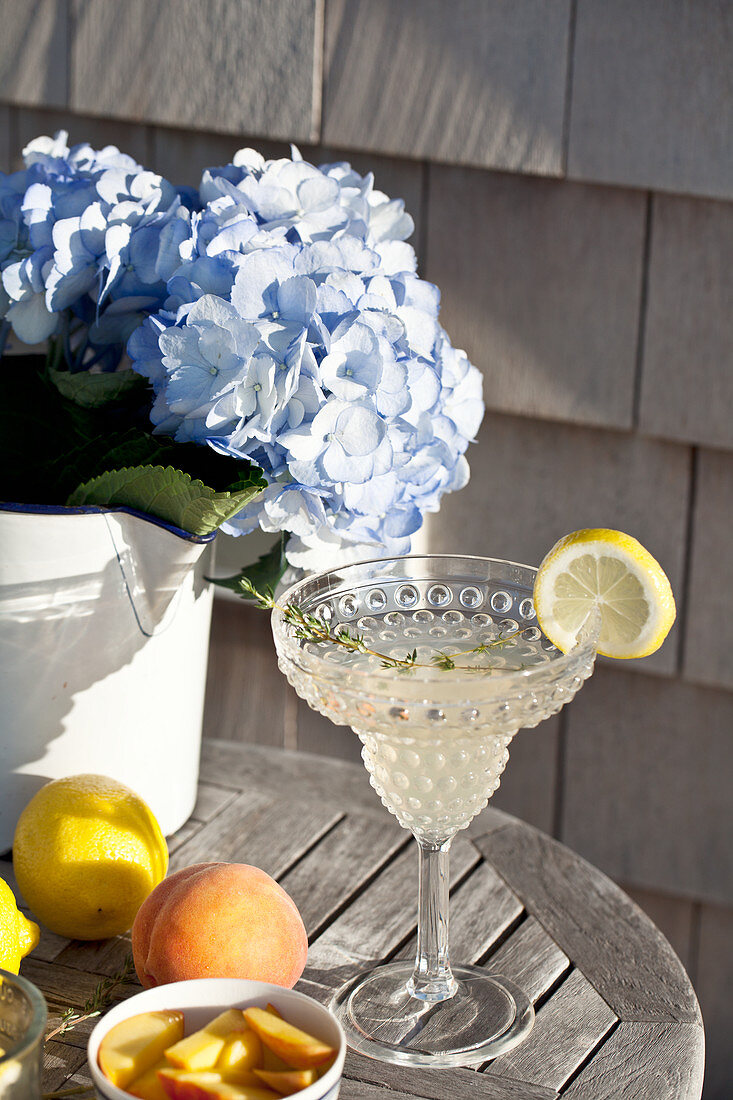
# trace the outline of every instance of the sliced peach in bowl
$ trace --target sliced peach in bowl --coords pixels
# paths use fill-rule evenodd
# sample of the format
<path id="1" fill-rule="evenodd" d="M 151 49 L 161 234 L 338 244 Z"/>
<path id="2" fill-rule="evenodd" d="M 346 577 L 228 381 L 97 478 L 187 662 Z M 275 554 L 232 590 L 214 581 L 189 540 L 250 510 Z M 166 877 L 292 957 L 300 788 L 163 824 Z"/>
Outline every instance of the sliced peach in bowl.
<path id="1" fill-rule="evenodd" d="M 96 1025 L 87 1044 L 90 1071 L 99 1100 L 129 1100 L 132 1095 L 141 1100 L 278 1100 L 285 1095 L 295 1095 L 300 1100 L 332 1100 L 340 1083 L 346 1046 L 342 1029 L 329 1011 L 315 1000 L 297 991 L 249 979 L 205 978 L 167 984 L 148 989 L 109 1010 Z M 163 1055 L 154 1057 L 126 1089 L 106 1078 L 99 1065 L 99 1052 L 105 1037 L 117 1024 L 145 1012 L 182 1013 L 185 1020 L 184 1036 L 190 1040 L 197 1032 L 212 1031 L 212 1023 L 233 1008 L 240 1015 L 226 1018 L 227 1033 L 220 1037 L 215 1064 L 208 1070 L 190 1070 L 174 1065 Z M 260 1031 L 249 1025 L 243 1012 L 258 1009 L 267 1020 L 259 1019 Z M 263 1031 L 278 1052 L 295 1053 L 297 1064 L 285 1060 L 261 1039 Z M 295 1075 L 275 1077 L 271 1083 L 253 1073 L 255 1068 L 264 1074 Z M 148 1074 L 154 1066 L 162 1094 Z M 242 1030 L 228 1028 L 233 1021 Z"/>

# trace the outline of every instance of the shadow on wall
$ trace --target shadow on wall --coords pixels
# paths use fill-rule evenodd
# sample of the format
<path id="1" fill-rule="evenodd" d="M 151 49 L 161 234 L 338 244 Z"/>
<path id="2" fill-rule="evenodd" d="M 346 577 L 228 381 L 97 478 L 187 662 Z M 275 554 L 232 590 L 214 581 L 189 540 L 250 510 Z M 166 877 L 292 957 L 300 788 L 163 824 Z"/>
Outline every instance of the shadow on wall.
<path id="1" fill-rule="evenodd" d="M 550 6 L 531 20 L 521 5 L 478 5 L 472 0 L 422 0 L 422 18 L 407 18 L 392 0 L 342 0 L 327 12 L 325 50 L 327 75 L 324 104 L 324 140 L 351 145 L 358 134 L 360 146 L 394 154 L 510 168 L 532 165 L 556 175 L 561 171 L 567 46 L 568 12 L 564 5 Z"/>
<path id="2" fill-rule="evenodd" d="M 4 85 L 10 88 L 21 86 L 28 82 L 28 57 L 42 56 L 45 51 L 37 47 L 37 42 L 67 42 L 67 8 L 65 4 L 48 5 L 45 0 L 23 0 L 26 12 L 23 22 L 23 31 L 13 46 L 12 56 L 4 58 L 6 66 L 3 76 Z M 34 99 L 41 102 L 55 103 L 58 93 L 58 73 L 52 64 L 46 64 L 40 70 L 36 69 L 33 74 Z M 46 29 L 50 16 L 51 28 Z"/>

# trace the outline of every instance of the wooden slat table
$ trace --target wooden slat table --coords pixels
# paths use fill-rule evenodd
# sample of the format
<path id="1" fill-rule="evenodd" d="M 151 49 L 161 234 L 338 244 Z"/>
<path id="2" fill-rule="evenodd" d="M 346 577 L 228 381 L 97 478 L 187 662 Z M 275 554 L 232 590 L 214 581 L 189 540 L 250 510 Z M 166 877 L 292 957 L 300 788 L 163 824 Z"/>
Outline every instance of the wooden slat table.
<path id="1" fill-rule="evenodd" d="M 411 1098 L 505 1100 L 699 1100 L 702 1086 L 704 1039 L 699 1007 L 687 975 L 666 940 L 638 908 L 601 873 L 555 841 L 515 819 L 489 808 L 453 843 L 451 945 L 453 958 L 494 968 L 529 991 L 537 1011 L 535 1027 L 524 1045 L 476 1069 L 430 1070 L 395 1066 L 348 1053 L 342 1100 L 407 1100 Z M 204 743 L 199 798 L 193 817 L 170 842 L 172 870 L 206 859 L 245 862 L 260 866 L 280 881 L 300 908 L 311 942 L 307 971 L 298 987 L 324 1001 L 353 969 L 370 960 L 409 956 L 414 950 L 417 862 L 413 839 L 382 808 L 361 767 L 324 757 L 208 740 Z M 47 933 L 21 969 L 47 996 L 53 1028 L 64 1005 L 82 1006 L 101 978 L 116 972 L 130 951 L 126 937 L 98 943 L 78 943 Z M 91 1022 L 47 1043 L 44 1086 L 48 1091 L 89 1082 L 84 1049 Z M 0 875 L 13 881 L 9 863 L 0 864 Z M 130 984 L 119 993 L 124 997 L 138 988 Z"/>

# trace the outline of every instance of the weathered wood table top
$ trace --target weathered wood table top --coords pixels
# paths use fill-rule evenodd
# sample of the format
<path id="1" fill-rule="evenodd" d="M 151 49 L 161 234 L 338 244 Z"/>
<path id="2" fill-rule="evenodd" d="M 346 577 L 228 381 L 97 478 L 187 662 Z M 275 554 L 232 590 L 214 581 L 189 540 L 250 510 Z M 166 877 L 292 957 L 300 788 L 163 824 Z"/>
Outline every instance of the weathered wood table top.
<path id="1" fill-rule="evenodd" d="M 480 963 L 501 973 L 528 991 L 537 1009 L 535 1028 L 523 1045 L 478 1069 L 435 1070 L 395 1066 L 348 1053 L 341 1095 L 344 1100 L 432 1098 L 436 1100 L 548 1100 L 560 1096 L 569 1100 L 699 1100 L 702 1086 L 704 1040 L 699 1006 L 687 975 L 670 946 L 646 916 L 605 876 L 548 836 L 489 807 L 454 841 L 452 856 L 451 956 L 457 961 Z M 170 841 L 172 871 L 199 861 L 220 860 L 253 863 L 276 877 L 297 903 L 311 938 L 308 966 L 298 987 L 322 1000 L 362 963 L 413 954 L 416 919 L 417 859 L 414 842 L 382 808 L 361 767 L 321 757 L 208 740 L 203 747 L 200 792 L 193 818 Z M 41 988 L 49 1002 L 51 1029 L 65 1006 L 82 1006 L 103 977 L 116 973 L 129 953 L 129 938 L 79 944 L 45 932 L 38 947 L 22 964 L 22 973 Z M 44 1088 L 49 1091 L 89 1083 L 84 1051 L 91 1021 L 47 1043 Z M 120 992 L 121 998 L 138 990 L 131 984 Z M 0 871 L 12 881 L 8 863 Z"/>

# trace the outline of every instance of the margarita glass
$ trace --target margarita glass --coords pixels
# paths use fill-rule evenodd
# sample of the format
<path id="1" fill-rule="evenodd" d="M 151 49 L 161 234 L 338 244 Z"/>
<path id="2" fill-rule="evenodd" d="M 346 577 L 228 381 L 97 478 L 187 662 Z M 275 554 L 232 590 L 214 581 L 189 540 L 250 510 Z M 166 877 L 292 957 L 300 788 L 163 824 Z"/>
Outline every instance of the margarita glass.
<path id="1" fill-rule="evenodd" d="M 533 727 L 567 703 L 593 670 L 599 627 L 597 617 L 585 624 L 572 651 L 563 655 L 539 630 L 532 598 L 536 569 L 500 560 L 476 557 L 429 555 L 377 560 L 350 565 L 302 579 L 279 596 L 271 618 L 281 671 L 309 705 L 339 724 L 351 725 L 363 743 L 362 757 L 381 801 L 416 838 L 420 855 L 416 963 L 392 962 L 358 974 L 335 994 L 331 1007 L 343 1025 L 352 1048 L 376 1058 L 416 1065 L 448 1066 L 476 1063 L 516 1047 L 530 1031 L 535 1017 L 528 997 L 508 980 L 475 966 L 450 966 L 448 951 L 448 860 L 451 841 L 488 802 L 507 763 L 509 742 L 520 727 Z M 318 641 L 319 631 L 331 639 Z"/>

